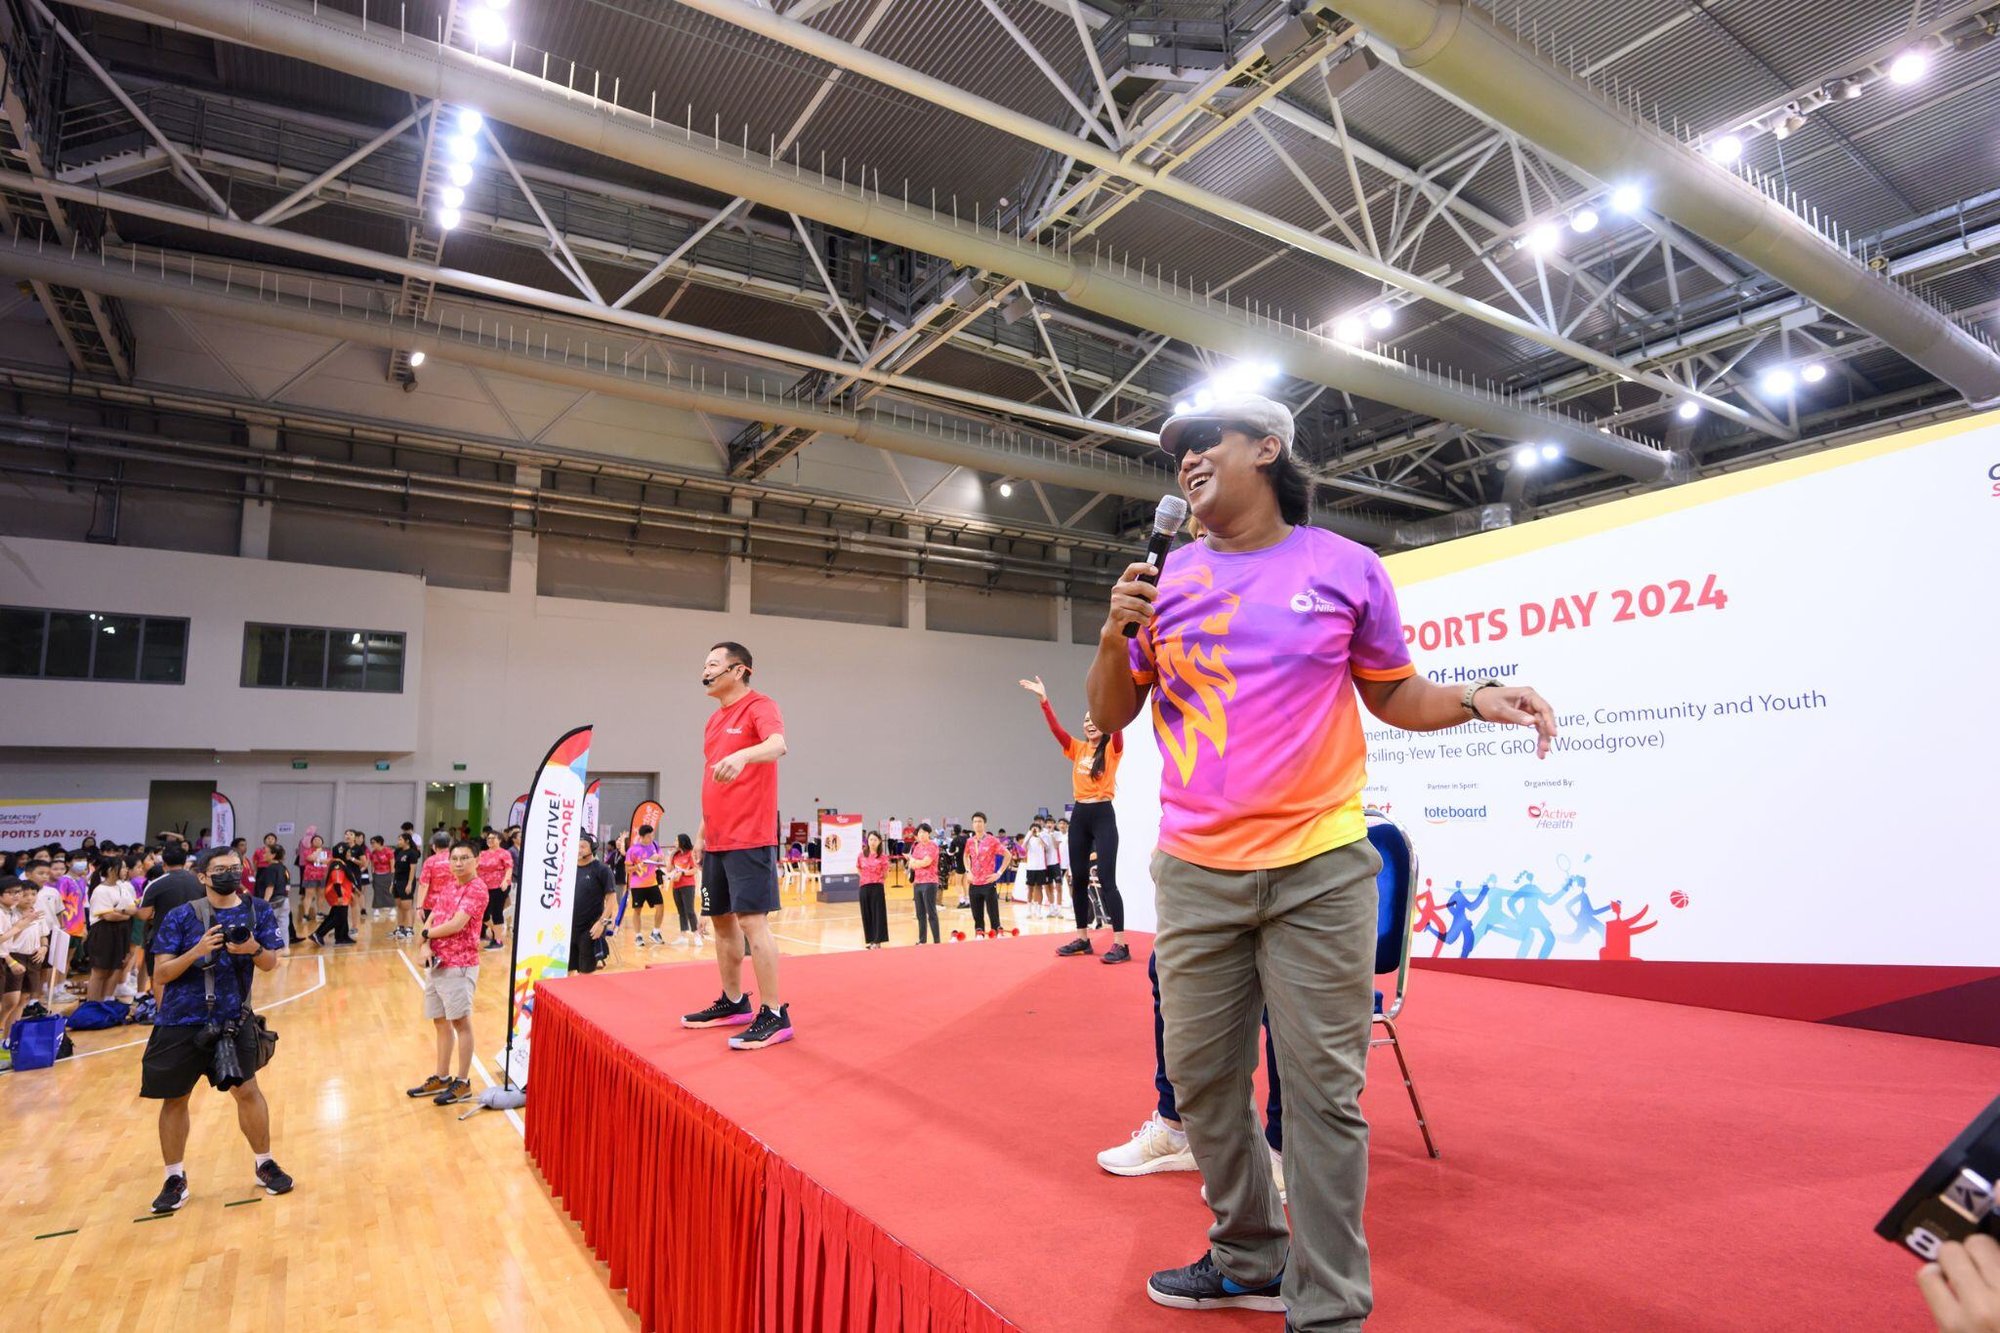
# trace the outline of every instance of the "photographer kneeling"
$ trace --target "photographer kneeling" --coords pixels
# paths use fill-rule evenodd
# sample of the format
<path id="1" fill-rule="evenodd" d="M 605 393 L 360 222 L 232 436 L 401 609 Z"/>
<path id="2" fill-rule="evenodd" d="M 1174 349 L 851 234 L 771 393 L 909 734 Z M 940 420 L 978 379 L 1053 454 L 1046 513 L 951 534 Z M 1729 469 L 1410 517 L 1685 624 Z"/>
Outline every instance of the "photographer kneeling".
<path id="1" fill-rule="evenodd" d="M 283 940 L 277 916 L 267 903 L 242 896 L 242 861 L 231 848 L 211 848 L 198 859 L 195 870 L 206 892 L 202 898 L 174 907 L 159 924 L 153 943 L 155 984 L 163 991 L 143 1060 L 141 1097 L 162 1100 L 159 1129 L 166 1179 L 152 1210 L 161 1214 L 179 1209 L 189 1197 L 183 1159 L 190 1125 L 189 1099 L 202 1076 L 235 1098 L 239 1124 L 255 1155 L 257 1180 L 273 1196 L 291 1191 L 294 1183 L 270 1157 L 269 1110 L 255 1077 L 275 1039 L 249 1005 L 254 973 L 274 969 Z"/>

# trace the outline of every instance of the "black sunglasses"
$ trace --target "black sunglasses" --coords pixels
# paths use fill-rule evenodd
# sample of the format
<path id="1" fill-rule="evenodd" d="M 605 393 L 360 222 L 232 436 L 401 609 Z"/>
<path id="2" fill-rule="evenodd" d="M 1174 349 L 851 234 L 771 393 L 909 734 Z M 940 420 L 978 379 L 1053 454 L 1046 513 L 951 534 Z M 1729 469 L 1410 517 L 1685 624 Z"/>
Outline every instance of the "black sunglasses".
<path id="1" fill-rule="evenodd" d="M 1262 433 L 1244 423 L 1215 420 L 1205 420 L 1189 424 L 1178 433 L 1173 446 L 1167 450 L 1178 466 L 1189 453 L 1203 454 L 1220 443 L 1227 432 L 1234 430 L 1252 439 L 1261 438 Z"/>

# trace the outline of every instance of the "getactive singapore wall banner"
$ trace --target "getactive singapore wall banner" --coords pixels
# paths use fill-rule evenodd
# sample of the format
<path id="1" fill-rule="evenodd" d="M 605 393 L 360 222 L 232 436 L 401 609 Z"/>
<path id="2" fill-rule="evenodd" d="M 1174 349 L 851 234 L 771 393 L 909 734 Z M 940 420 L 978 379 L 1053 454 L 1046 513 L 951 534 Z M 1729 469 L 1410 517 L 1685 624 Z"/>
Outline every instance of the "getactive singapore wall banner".
<path id="1" fill-rule="evenodd" d="M 1446 966 L 1799 1016 L 1899 1027 L 1894 1007 L 1972 984 L 1992 1012 L 2000 921 L 1993 834 L 2000 710 L 1986 702 L 2000 657 L 2000 416 L 1986 415 L 1720 477 L 1388 558 L 1417 669 L 1453 687 L 1486 676 L 1535 686 L 1559 713 L 1562 733 L 1545 761 L 1524 729 L 1476 723 L 1429 735 L 1398 732 L 1363 713 L 1370 753 L 1367 801 L 1409 830 L 1421 860 L 1414 955 Z M 1119 806 L 1128 841 L 1120 865 L 1130 898 L 1151 893 L 1143 868 L 1157 818 L 1157 765 L 1126 763 Z M 1634 982 L 1627 960 L 1691 965 L 1673 982 Z M 1132 751 L 1154 749 L 1149 712 L 1127 734 Z"/>

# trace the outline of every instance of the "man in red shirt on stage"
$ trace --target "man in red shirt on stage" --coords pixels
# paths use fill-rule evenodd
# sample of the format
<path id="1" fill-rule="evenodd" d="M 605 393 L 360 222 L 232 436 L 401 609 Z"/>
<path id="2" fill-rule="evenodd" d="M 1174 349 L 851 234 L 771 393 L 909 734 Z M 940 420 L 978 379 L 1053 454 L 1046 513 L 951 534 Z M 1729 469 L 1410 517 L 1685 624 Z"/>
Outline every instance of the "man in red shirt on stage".
<path id="1" fill-rule="evenodd" d="M 701 682 L 719 707 L 705 728 L 701 826 L 695 850 L 702 855 L 702 912 L 713 919 L 722 992 L 714 1004 L 683 1017 L 685 1027 L 749 1026 L 728 1041 L 732 1049 L 755 1050 L 793 1039 L 788 1007 L 780 1000 L 777 951 L 766 915 L 779 909 L 777 850 L 777 760 L 786 753 L 782 716 L 774 700 L 750 688 L 752 654 L 739 643 L 723 642 L 710 649 Z M 740 983 L 746 945 L 750 952 L 761 1003 L 755 1012 Z"/>

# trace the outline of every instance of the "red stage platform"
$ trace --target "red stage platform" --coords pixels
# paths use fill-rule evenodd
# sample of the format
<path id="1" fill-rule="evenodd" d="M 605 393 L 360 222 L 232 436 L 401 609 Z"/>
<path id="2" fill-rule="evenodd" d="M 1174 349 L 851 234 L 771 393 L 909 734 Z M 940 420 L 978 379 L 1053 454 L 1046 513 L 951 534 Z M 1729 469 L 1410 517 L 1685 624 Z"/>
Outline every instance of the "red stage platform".
<path id="1" fill-rule="evenodd" d="M 703 962 L 550 983 L 539 992 L 527 1147 L 648 1328 L 686 1331 L 1277 1329 L 1276 1315 L 1168 1312 L 1144 1297 L 1146 1275 L 1200 1254 L 1208 1218 L 1192 1173 L 1121 1180 L 1099 1172 L 1092 1155 L 1128 1134 L 1152 1108 L 1149 996 L 1144 966 L 1054 959 L 1050 937 L 785 959 L 799 1039 L 759 1054 L 728 1051 L 722 1031 L 682 1031 L 676 1016 L 713 998 L 714 967 Z M 1913 1175 L 2000 1086 L 2000 1053 L 1991 1049 L 1468 977 L 1418 975 L 1403 1030 L 1444 1158 L 1427 1159 L 1389 1053 L 1376 1051 L 1365 1105 L 1374 1127 L 1367 1221 L 1375 1261 L 1376 1331 L 1823 1328 L 1928 1331 L 1911 1258 L 1872 1236 L 1870 1226 Z"/>

